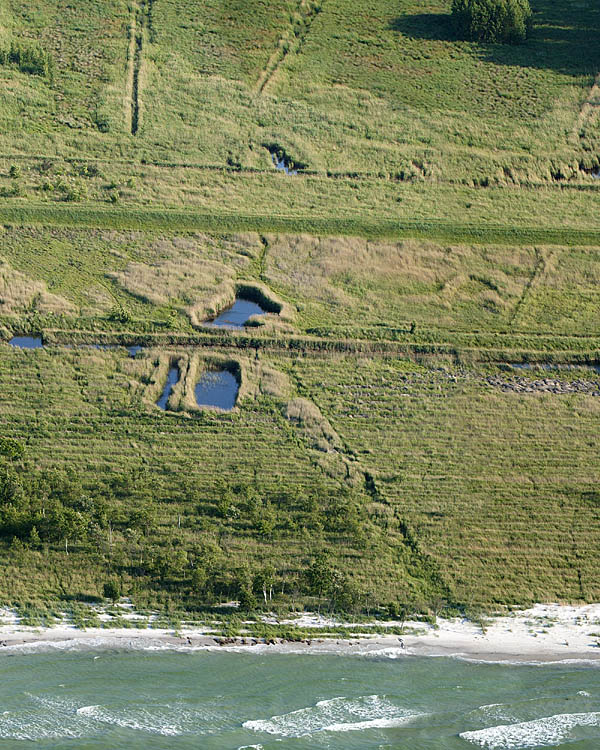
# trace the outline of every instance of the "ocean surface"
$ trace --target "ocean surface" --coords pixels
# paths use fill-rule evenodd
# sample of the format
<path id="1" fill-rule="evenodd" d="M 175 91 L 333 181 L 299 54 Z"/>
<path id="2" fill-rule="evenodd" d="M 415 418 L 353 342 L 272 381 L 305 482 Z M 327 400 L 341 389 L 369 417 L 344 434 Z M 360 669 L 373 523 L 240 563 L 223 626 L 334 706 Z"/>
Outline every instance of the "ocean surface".
<path id="1" fill-rule="evenodd" d="M 535 666 L 483 664 L 443 658 L 411 657 L 389 652 L 368 656 L 289 654 L 266 652 L 234 653 L 156 649 L 116 650 L 90 647 L 61 649 L 5 648 L 0 654 L 0 748 L 68 748 L 77 750 L 155 748 L 210 750 L 288 750 L 313 749 L 450 750 L 564 747 L 573 750 L 600 749 L 600 668 L 580 663 Z"/>

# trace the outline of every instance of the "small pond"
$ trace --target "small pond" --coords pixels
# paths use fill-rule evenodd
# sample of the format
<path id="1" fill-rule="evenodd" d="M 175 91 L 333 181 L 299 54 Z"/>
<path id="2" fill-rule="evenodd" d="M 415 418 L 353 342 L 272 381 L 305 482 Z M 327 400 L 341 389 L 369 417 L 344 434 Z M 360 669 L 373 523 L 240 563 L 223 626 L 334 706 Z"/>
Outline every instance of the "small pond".
<path id="1" fill-rule="evenodd" d="M 162 395 L 157 401 L 157 405 L 161 410 L 166 410 L 168 400 L 173 388 L 179 379 L 179 371 L 178 367 L 174 366 L 169 369 L 167 380 Z"/>
<path id="2" fill-rule="evenodd" d="M 211 370 L 203 373 L 195 388 L 195 395 L 198 406 L 212 406 L 228 411 L 232 409 L 235 404 L 239 388 L 238 381 L 232 373 L 226 370 L 218 371 Z"/>
<path id="3" fill-rule="evenodd" d="M 21 336 L 16 336 L 8 341 L 8 344 L 15 347 L 29 349 L 44 348 L 41 337 Z M 64 344 L 64 348 L 92 348 L 105 351 L 112 350 L 117 350 L 121 347 L 111 344 L 88 344 L 72 345 Z M 139 345 L 135 345 L 126 347 L 131 357 L 135 357 L 139 351 L 144 348 Z"/>
<path id="4" fill-rule="evenodd" d="M 43 348 L 42 337 L 21 336 L 15 336 L 7 342 L 12 346 L 22 348 L 30 349 Z"/>
<path id="5" fill-rule="evenodd" d="M 81 348 L 93 348 L 98 350 L 105 351 L 117 350 L 121 348 L 119 345 L 107 344 L 83 344 L 78 346 Z M 143 349 L 143 347 L 139 345 L 135 345 L 133 346 L 125 347 L 129 353 L 130 357 L 135 357 L 137 353 Z"/>
<path id="6" fill-rule="evenodd" d="M 291 176 L 299 174 L 297 170 L 290 168 L 289 163 L 284 156 L 280 157 L 276 154 L 272 154 L 272 159 L 274 164 L 277 169 L 286 172 L 284 173 Z"/>
<path id="7" fill-rule="evenodd" d="M 212 320 L 205 323 L 205 325 L 220 327 L 239 328 L 243 328 L 245 324 L 252 315 L 262 315 L 267 312 L 255 302 L 241 298 L 237 298 L 234 304 L 222 312 L 219 316 Z"/>

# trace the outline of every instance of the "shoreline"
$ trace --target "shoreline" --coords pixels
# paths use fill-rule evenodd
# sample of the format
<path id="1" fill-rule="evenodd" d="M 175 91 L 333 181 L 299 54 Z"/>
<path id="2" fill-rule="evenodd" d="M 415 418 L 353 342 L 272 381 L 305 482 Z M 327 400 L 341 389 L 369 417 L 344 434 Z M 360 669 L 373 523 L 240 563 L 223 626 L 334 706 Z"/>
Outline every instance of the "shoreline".
<path id="1" fill-rule="evenodd" d="M 183 626 L 177 630 L 161 628 L 91 628 L 84 630 L 64 624 L 46 628 L 25 627 L 15 622 L 0 626 L 0 654 L 53 650 L 78 650 L 105 648 L 194 651 L 207 650 L 252 653 L 283 653 L 332 654 L 396 658 L 408 656 L 450 657 L 482 662 L 535 664 L 565 662 L 600 662 L 600 603 L 575 607 L 555 604 L 539 605 L 477 624 L 467 620 L 438 618 L 436 626 L 415 622 L 377 622 L 379 626 L 405 626 L 406 635 L 367 634 L 361 631 L 361 624 L 346 623 L 306 612 L 295 619 L 264 618 L 267 624 L 295 625 L 306 631 L 315 630 L 315 637 L 297 641 L 278 638 L 261 639 L 248 636 L 226 637 L 212 633 L 208 628 Z M 318 634 L 318 627 L 343 626 L 356 633 L 327 637 Z"/>

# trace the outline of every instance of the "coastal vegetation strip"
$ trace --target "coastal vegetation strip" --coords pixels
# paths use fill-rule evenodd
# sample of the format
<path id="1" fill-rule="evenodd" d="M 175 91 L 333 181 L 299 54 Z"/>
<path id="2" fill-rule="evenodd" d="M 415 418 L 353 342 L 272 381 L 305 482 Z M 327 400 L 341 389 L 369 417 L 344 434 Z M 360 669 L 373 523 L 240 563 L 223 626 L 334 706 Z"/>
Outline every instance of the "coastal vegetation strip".
<path id="1" fill-rule="evenodd" d="M 447 357 L 300 356 L 295 352 L 260 352 L 259 360 L 247 359 L 236 408 L 227 414 L 186 408 L 163 413 L 153 404 L 164 385 L 155 363 L 185 363 L 186 352 L 173 348 L 142 351 L 132 358 L 126 352 L 56 347 L 26 351 L 5 347 L 0 370 L 4 383 L 2 409 L 5 416 L 1 484 L 6 499 L 0 517 L 3 550 L 0 594 L 5 601 L 51 600 L 70 595 L 99 595 L 107 578 L 115 578 L 139 606 L 201 607 L 251 594 L 260 600 L 264 574 L 274 587 L 269 606 L 331 607 L 348 611 L 381 611 L 394 602 L 417 609 L 435 607 L 435 601 L 461 603 L 524 602 L 558 597 L 597 598 L 596 485 L 593 432 L 598 399 L 578 381 L 599 381 L 598 375 L 556 370 L 551 378 L 566 386 L 537 392 L 491 385 L 490 376 L 511 385 L 512 373 L 495 365 L 459 364 Z M 519 388 L 528 377 L 534 385 L 541 378 L 536 369 L 520 372 Z M 240 355 L 223 350 L 219 361 L 240 360 Z M 147 389 L 157 381 L 151 399 Z"/>

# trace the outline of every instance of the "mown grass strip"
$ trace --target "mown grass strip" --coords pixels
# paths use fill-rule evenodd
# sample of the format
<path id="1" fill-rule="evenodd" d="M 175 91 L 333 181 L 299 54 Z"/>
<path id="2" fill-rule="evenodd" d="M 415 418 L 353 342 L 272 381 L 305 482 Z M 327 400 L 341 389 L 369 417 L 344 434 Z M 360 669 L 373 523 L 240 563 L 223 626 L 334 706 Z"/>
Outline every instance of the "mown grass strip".
<path id="1" fill-rule="evenodd" d="M 359 218 L 316 218 L 304 216 L 257 216 L 237 214 L 221 214 L 162 209 L 116 208 L 88 206 L 27 205 L 0 205 L 0 222 L 7 225 L 36 225 L 128 230 L 185 232 L 196 231 L 223 233 L 251 231 L 260 233 L 311 234 L 317 236 L 359 236 L 371 239 L 381 238 L 390 239 L 417 238 L 479 244 L 493 243 L 514 245 L 537 244 L 572 246 L 577 245 L 600 246 L 600 230 L 507 226 L 493 224 L 475 225 L 432 220 L 407 220 L 371 221 Z"/>

